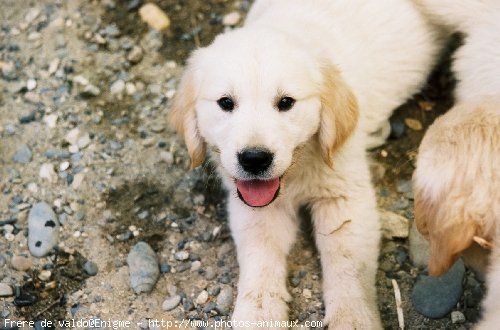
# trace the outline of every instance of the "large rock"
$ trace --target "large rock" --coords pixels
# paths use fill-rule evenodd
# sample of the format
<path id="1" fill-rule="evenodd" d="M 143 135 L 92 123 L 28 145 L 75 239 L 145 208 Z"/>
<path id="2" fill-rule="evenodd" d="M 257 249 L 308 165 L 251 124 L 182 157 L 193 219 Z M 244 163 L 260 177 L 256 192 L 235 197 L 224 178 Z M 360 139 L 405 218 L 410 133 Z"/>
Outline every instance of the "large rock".
<path id="1" fill-rule="evenodd" d="M 463 290 L 462 284 L 465 271 L 465 267 L 462 261 L 458 260 L 450 270 L 444 275 L 439 277 L 423 276 L 418 280 L 413 289 L 411 297 L 415 310 L 424 316 L 435 319 L 444 317 L 448 313 L 455 307 L 462 294 Z"/>
<path id="2" fill-rule="evenodd" d="M 28 246 L 32 255 L 36 257 L 41 257 L 45 256 L 58 244 L 59 232 L 59 222 L 56 215 L 50 206 L 44 202 L 33 204 L 28 216 Z"/>
<path id="3" fill-rule="evenodd" d="M 134 291 L 138 294 L 145 292 L 151 292 L 158 279 L 160 272 L 158 259 L 155 253 L 147 243 L 143 242 L 139 242 L 133 246 L 127 258 L 129 269 L 131 285 Z"/>

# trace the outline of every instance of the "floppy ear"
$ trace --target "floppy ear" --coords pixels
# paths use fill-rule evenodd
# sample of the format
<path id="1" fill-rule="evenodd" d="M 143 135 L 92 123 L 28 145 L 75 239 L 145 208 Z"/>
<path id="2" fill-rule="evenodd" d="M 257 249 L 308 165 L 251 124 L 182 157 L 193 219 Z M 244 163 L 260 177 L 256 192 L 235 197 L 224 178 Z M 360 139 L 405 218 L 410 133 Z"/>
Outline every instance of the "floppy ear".
<path id="1" fill-rule="evenodd" d="M 357 100 L 347 84 L 343 80 L 338 70 L 332 65 L 328 65 L 323 68 L 323 84 L 321 92 L 321 101 L 322 105 L 321 118 L 319 133 L 319 141 L 323 159 L 332 168 L 333 162 L 332 158 L 335 151 L 342 146 L 347 139 L 353 132 L 357 124 L 359 114 L 358 109 Z"/>
<path id="2" fill-rule="evenodd" d="M 423 236 L 429 240 L 429 254 L 428 269 L 430 274 L 434 276 L 439 276 L 447 272 L 448 270 L 460 256 L 462 252 L 468 248 L 474 243 L 473 238 L 478 231 L 477 224 L 463 209 L 459 202 L 465 202 L 467 201 L 448 197 L 444 193 L 439 197 L 434 198 L 425 194 L 427 193 L 416 184 L 414 187 L 415 213 L 415 221 L 417 228 Z"/>
<path id="3" fill-rule="evenodd" d="M 205 158 L 206 147 L 203 139 L 199 133 L 197 126 L 197 122 L 195 110 L 196 96 L 194 73 L 192 68 L 189 66 L 182 77 L 177 91 L 174 97 L 173 103 L 170 111 L 168 117 L 170 123 L 180 135 L 182 135 L 186 144 L 191 161 L 190 169 L 193 169 L 202 164 Z"/>

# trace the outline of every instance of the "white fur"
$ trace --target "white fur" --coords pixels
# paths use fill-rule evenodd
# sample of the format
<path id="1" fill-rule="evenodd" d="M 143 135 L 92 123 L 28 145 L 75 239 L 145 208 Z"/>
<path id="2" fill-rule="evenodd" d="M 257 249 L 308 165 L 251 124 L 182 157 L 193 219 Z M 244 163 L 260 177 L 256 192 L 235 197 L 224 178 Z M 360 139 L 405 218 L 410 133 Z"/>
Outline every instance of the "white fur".
<path id="1" fill-rule="evenodd" d="M 458 102 L 473 100 L 483 96 L 495 96 L 500 94 L 500 80 L 499 75 L 500 69 L 500 1 L 496 0 L 415 0 L 434 23 L 453 32 L 458 31 L 465 33 L 464 45 L 459 48 L 454 56 L 453 69 L 458 82 L 455 94 Z"/>
<path id="2" fill-rule="evenodd" d="M 345 80 L 354 89 L 361 110 L 363 130 L 368 133 L 367 147 L 371 148 L 383 144 L 389 133 L 389 126 L 387 120 L 393 110 L 419 89 L 424 82 L 434 59 L 435 45 L 430 43 L 430 29 L 409 2 L 400 0 L 378 1 L 321 0 L 315 1 L 264 0 L 256 2 L 247 19 L 247 25 L 271 26 L 284 31 L 299 39 L 308 52 L 331 60 L 340 68 Z"/>
<path id="3" fill-rule="evenodd" d="M 189 107 L 193 103 L 196 111 L 197 130 L 183 130 L 187 141 L 196 140 L 200 136 L 207 145 L 229 192 L 229 222 L 236 245 L 240 271 L 238 295 L 232 320 L 286 320 L 289 295 L 286 288 L 286 258 L 297 234 L 297 211 L 301 205 L 307 205 L 311 211 L 318 249 L 321 256 L 326 322 L 335 329 L 380 329 L 381 325 L 377 310 L 375 282 L 380 234 L 376 204 L 365 155 L 365 148 L 382 144 L 388 134 L 388 118 L 392 110 L 419 89 L 430 70 L 436 51 L 430 29 L 411 2 L 404 0 L 257 0 L 243 28 L 221 35 L 209 47 L 196 51 L 190 59 L 184 85 L 191 91 L 179 90 L 180 95 L 195 95 L 193 102 L 183 102 Z M 332 86 L 331 94 L 342 88 L 351 89 L 359 103 L 360 123 L 347 141 L 333 151 L 332 168 L 325 162 L 318 131 L 324 123 L 323 110 L 325 77 L 323 72 L 327 66 L 336 67 L 339 85 Z M 251 178 L 238 166 L 237 155 L 244 147 L 266 147 L 274 153 L 274 163 L 266 178 L 282 177 L 280 196 L 271 204 L 262 208 L 251 208 L 238 199 L 234 180 Z M 293 109 L 280 113 L 274 105 L 281 92 L 297 99 Z M 233 112 L 222 111 L 215 101 L 230 94 L 237 102 Z M 338 139 L 340 130 L 332 128 L 330 139 Z M 190 155 L 200 155 L 200 148 L 193 148 Z M 183 121 L 176 111 L 177 127 Z M 340 115 L 345 109 L 336 107 L 335 112 Z"/>

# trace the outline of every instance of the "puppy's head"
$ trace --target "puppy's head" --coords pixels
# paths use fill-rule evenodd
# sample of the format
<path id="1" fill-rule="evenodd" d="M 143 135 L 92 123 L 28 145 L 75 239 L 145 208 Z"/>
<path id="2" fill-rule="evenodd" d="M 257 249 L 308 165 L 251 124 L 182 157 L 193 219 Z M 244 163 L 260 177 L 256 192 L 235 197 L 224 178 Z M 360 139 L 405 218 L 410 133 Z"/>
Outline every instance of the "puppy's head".
<path id="1" fill-rule="evenodd" d="M 259 207 L 269 205 L 278 195 L 281 178 L 292 163 L 295 150 L 317 134 L 324 161 L 331 167 L 333 154 L 350 135 L 356 126 L 358 114 L 356 100 L 335 67 L 299 45 L 291 37 L 276 31 L 262 30 L 255 28 L 245 28 L 219 36 L 210 47 L 197 50 L 191 57 L 175 98 L 170 114 L 170 121 L 183 136 L 191 158 L 191 168 L 203 163 L 206 144 L 214 151 L 214 159 L 220 165 L 222 172 L 233 180 L 239 197 L 249 206 Z"/>

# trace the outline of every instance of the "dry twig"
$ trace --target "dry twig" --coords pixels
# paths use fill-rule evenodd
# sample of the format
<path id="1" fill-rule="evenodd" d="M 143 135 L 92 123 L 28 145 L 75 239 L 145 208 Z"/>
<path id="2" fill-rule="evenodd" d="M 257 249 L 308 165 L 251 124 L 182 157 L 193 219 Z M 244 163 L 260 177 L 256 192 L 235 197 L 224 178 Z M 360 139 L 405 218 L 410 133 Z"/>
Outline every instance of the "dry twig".
<path id="1" fill-rule="evenodd" d="M 396 305 L 397 314 L 399 327 L 402 330 L 404 330 L 404 317 L 402 305 L 401 294 L 397 281 L 393 278 L 391 281 L 394 290 Z"/>

